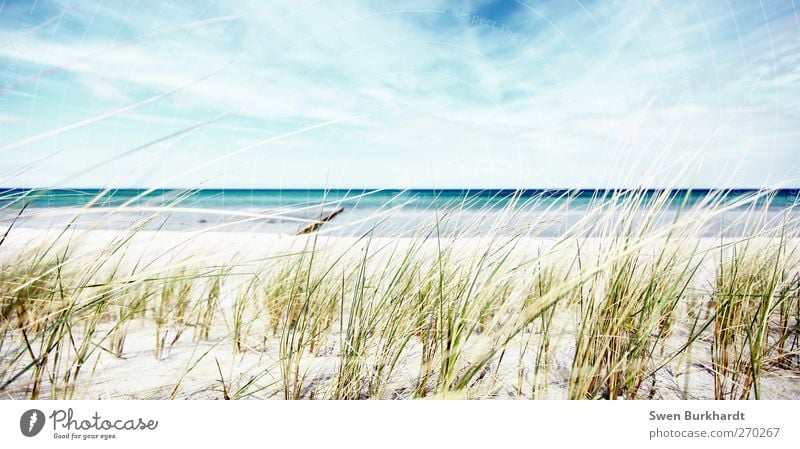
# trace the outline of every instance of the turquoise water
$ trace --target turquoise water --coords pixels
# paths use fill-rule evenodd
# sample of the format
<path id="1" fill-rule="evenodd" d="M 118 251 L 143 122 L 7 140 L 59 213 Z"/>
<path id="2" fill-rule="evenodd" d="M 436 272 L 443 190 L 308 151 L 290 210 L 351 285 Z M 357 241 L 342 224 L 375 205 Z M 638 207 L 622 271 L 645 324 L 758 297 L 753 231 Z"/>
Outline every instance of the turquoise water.
<path id="1" fill-rule="evenodd" d="M 145 190 L 133 189 L 119 189 L 108 192 L 95 202 L 97 207 L 119 206 L 133 199 L 132 206 L 175 206 L 197 208 L 228 209 L 258 209 L 318 205 L 324 202 L 341 204 L 344 208 L 382 208 L 400 205 L 405 207 L 430 209 L 456 207 L 469 209 L 492 208 L 501 208 L 514 201 L 542 208 L 549 207 L 571 196 L 573 205 L 586 205 L 594 198 L 612 192 L 603 190 L 581 190 L 572 192 L 564 190 L 396 190 L 244 189 L 209 189 L 192 191 L 168 189 L 161 189 L 142 195 Z M 81 207 L 89 203 L 100 193 L 101 189 L 56 189 L 52 190 L 0 189 L 0 207 L 8 207 L 12 202 L 17 204 L 30 203 L 28 207 Z M 775 192 L 770 204 L 773 208 L 784 208 L 796 203 L 800 197 L 800 189 L 783 189 Z M 708 195 L 710 190 L 679 190 L 674 192 L 676 206 L 688 197 L 688 204 L 695 203 Z M 755 193 L 754 189 L 737 189 L 725 193 L 729 199 Z M 645 195 L 651 196 L 659 192 L 655 190 L 648 190 Z"/>
<path id="2" fill-rule="evenodd" d="M 431 229 L 437 222 L 441 233 L 481 234 L 498 227 L 499 223 L 510 233 L 531 223 L 536 223 L 536 235 L 557 236 L 579 221 L 590 203 L 613 192 L 602 190 L 567 191 L 563 190 L 336 190 L 300 189 L 266 190 L 212 189 L 191 191 L 164 189 L 146 193 L 136 189 L 120 189 L 103 193 L 98 189 L 62 189 L 48 190 L 0 189 L 0 227 L 16 219 L 17 225 L 30 227 L 91 226 L 109 229 L 125 229 L 143 219 L 148 219 L 145 227 L 172 230 L 193 230 L 207 228 L 224 231 L 266 232 L 287 234 L 296 232 L 314 220 L 339 208 L 345 210 L 321 229 L 325 233 L 344 235 L 361 235 L 368 232 L 392 236 L 407 235 Z M 770 215 L 777 215 L 799 202 L 800 189 L 776 190 L 759 201 Z M 690 207 L 711 194 L 708 190 L 673 190 L 669 210 L 678 211 L 679 207 Z M 745 229 L 725 226 L 745 213 L 743 209 L 726 212 L 706 233 L 715 235 L 723 229 L 726 234 L 744 233 Z M 740 189 L 725 192 L 725 200 L 756 194 L 756 190 Z M 645 201 L 654 198 L 659 191 L 645 191 Z M 91 204 L 91 213 L 75 211 Z M 124 204 L 129 206 L 122 211 L 109 209 Z M 26 210 L 20 219 L 15 218 L 24 205 Z M 514 206 L 511 218 L 507 212 L 509 204 Z M 671 220 L 668 213 L 662 220 Z"/>

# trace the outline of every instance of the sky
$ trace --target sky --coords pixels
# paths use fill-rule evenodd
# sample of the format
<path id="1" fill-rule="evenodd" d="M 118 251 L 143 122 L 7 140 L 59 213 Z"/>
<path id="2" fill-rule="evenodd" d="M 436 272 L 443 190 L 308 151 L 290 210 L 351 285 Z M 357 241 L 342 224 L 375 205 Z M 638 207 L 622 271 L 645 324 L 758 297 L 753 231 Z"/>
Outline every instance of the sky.
<path id="1" fill-rule="evenodd" d="M 648 187 L 755 187 L 800 186 L 800 17 L 797 2 L 760 0 L 514 1 L 208 1 L 0 1 L 0 187 L 323 188 L 571 188 Z"/>

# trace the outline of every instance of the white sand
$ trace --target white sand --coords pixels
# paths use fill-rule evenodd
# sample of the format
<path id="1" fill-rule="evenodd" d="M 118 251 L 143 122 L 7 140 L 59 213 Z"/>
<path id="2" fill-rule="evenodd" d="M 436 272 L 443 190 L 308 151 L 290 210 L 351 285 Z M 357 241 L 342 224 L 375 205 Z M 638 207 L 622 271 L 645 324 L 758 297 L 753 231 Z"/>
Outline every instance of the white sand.
<path id="1" fill-rule="evenodd" d="M 230 298 L 223 300 L 208 341 L 194 341 L 190 329 L 174 345 L 166 347 L 160 359 L 155 358 L 156 333 L 151 320 L 130 322 L 123 354 L 120 358 L 102 351 L 96 352 L 82 372 L 75 396 L 81 398 L 169 398 L 178 385 L 176 398 L 222 398 L 220 372 L 232 393 L 253 381 L 246 390 L 250 398 L 283 398 L 283 392 L 279 362 L 278 340 L 259 322 L 250 331 L 252 335 L 269 335 L 262 343 L 255 343 L 242 353 L 234 353 L 230 327 Z M 269 258 L 301 251 L 310 238 L 265 234 L 230 232 L 204 232 L 142 231 L 135 235 L 126 249 L 126 264 L 145 261 L 151 265 L 142 271 L 157 273 L 167 266 L 178 266 L 188 257 L 194 265 L 236 264 L 241 267 L 255 268 Z M 713 399 L 714 378 L 710 369 L 709 342 L 700 342 L 692 346 L 693 361 L 677 360 L 658 372 L 653 397 L 657 399 Z M 537 391 L 537 398 L 565 398 L 574 349 L 572 334 L 575 328 L 574 316 L 559 317 L 548 377 L 548 388 Z M 323 397 L 329 387 L 328 383 L 338 366 L 339 360 L 335 343 L 340 337 L 337 324 L 324 348 L 315 356 L 306 356 L 306 397 Z M 494 377 L 490 393 L 493 397 L 514 398 L 518 374 L 519 346 L 511 344 L 504 354 L 502 363 L 493 363 L 487 375 Z M 762 397 L 776 399 L 800 399 L 800 380 L 797 373 L 771 367 L 761 379 Z M 13 231 L 0 250 L 0 261 L 36 244 L 56 237 L 58 231 L 20 228 Z M 88 257 L 105 249 L 120 236 L 118 231 L 74 231 L 74 258 Z M 398 387 L 413 385 L 419 373 L 420 347 L 414 340 L 402 358 L 392 384 Z M 367 242 L 351 237 L 321 237 L 317 241 L 318 247 L 339 251 L 349 250 L 357 255 Z M 552 239 L 522 239 L 518 251 L 522 254 L 533 254 L 538 250 L 552 245 Z M 372 250 L 408 245 L 410 239 L 378 238 L 369 242 Z M 25 397 L 29 376 L 24 375 L 2 394 L 11 397 Z M 459 240 L 465 248 L 479 248 L 489 243 L 484 237 Z M 528 369 L 524 374 L 523 395 L 530 398 L 533 379 Z M 525 366 L 534 366 L 536 350 L 532 347 L 523 358 Z M 677 332 L 670 341 L 669 346 L 678 347 L 685 336 Z M 411 392 L 399 389 L 387 397 L 408 397 Z M 706 238 L 701 246 L 709 249 L 720 242 Z M 713 274 L 713 256 L 705 270 Z M 590 253 L 593 247 L 590 241 L 582 250 Z M 49 396 L 49 388 L 44 386 L 43 396 Z M 11 345 L 5 343 L 3 352 Z"/>

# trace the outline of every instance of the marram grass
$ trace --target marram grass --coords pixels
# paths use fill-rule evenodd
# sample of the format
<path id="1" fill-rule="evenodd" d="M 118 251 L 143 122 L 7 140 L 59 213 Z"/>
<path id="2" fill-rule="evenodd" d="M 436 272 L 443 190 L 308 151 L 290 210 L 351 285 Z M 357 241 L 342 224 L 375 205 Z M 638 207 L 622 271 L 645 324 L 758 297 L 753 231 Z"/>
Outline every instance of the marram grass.
<path id="1" fill-rule="evenodd" d="M 800 396 L 800 260 L 797 216 L 791 207 L 768 215 L 770 191 L 728 201 L 723 193 L 709 195 L 698 204 L 675 209 L 672 192 L 651 196 L 635 191 L 597 197 L 579 223 L 557 237 L 538 237 L 537 232 L 553 223 L 520 223 L 517 212 L 531 205 L 512 202 L 497 216 L 494 228 L 476 237 L 469 217 L 454 209 L 431 229 L 417 229 L 411 238 L 374 237 L 367 229 L 360 238 L 331 237 L 318 233 L 298 237 L 257 238 L 230 251 L 211 246 L 217 240 L 234 239 L 234 234 L 142 232 L 143 223 L 159 219 L 156 214 L 123 231 L 107 231 L 66 229 L 46 232 L 17 229 L 10 222 L 0 247 L 0 394 L 7 398 L 272 398 L 295 399 L 515 398 L 628 399 L 673 398 L 762 399 Z M 706 228 L 732 210 L 742 211 L 729 226 L 740 231 L 706 237 Z M 463 234 L 441 235 L 439 223 L 456 220 Z"/>

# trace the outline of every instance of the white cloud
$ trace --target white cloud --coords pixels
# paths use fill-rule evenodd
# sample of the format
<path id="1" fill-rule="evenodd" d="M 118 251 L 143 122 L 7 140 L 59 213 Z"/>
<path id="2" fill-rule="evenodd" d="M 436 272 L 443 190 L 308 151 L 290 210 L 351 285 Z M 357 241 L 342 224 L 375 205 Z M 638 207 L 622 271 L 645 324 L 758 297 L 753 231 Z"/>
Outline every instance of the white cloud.
<path id="1" fill-rule="evenodd" d="M 0 123 L 18 124 L 22 123 L 26 123 L 28 120 L 22 117 L 1 112 L 0 113 Z"/>
<path id="2" fill-rule="evenodd" d="M 194 158 L 209 159 L 222 152 L 235 150 L 244 130 L 278 133 L 301 125 L 355 115 L 363 118 L 331 130 L 293 138 L 285 147 L 325 150 L 330 157 L 296 162 L 346 185 L 426 186 L 435 175 L 437 186 L 478 185 L 527 182 L 532 187 L 567 187 L 611 182 L 603 175 L 620 171 L 616 161 L 663 162 L 701 151 L 708 175 L 698 183 L 718 182 L 753 185 L 787 176 L 798 163 L 793 121 L 799 108 L 797 29 L 790 16 L 775 16 L 768 25 L 748 23 L 723 8 L 696 11 L 683 4 L 652 1 L 652 7 L 622 7 L 609 2 L 569 10 L 559 2 L 522 8 L 503 21 L 504 30 L 454 17 L 450 2 L 403 4 L 402 8 L 369 2 L 257 2 L 234 6 L 214 1 L 203 12 L 188 3 L 163 16 L 141 5 L 123 13 L 106 6 L 67 6 L 65 16 L 85 26 L 62 32 L 85 36 L 81 39 L 52 39 L 38 32 L 24 37 L 24 44 L 0 49 L 0 58 L 25 62 L 36 70 L 68 65 L 69 78 L 46 76 L 40 87 L 56 106 L 68 91 L 87 91 L 91 102 L 68 105 L 84 118 L 188 83 L 224 65 L 223 71 L 138 116 L 170 117 L 170 124 L 191 123 L 227 110 L 234 118 L 209 128 L 216 137 L 193 143 Z M 237 16 L 236 20 L 193 26 L 106 51 L 118 42 L 207 18 Z M 746 160 L 748 171 L 732 171 L 734 178 L 721 180 L 713 167 Z M 319 174 L 296 173 L 295 184 L 311 185 Z M 475 15 L 483 6 L 462 4 L 458 9 Z M 623 179 L 638 183 L 633 166 Z M 356 167 L 355 172 L 340 167 L 339 158 Z M 249 170 L 273 171 L 272 167 L 247 165 Z M 730 35 L 732 23 L 740 27 L 739 34 Z M 126 38 L 106 32 L 117 27 Z M 381 165 L 391 160 L 392 176 Z M 175 166 L 199 162 L 179 159 Z"/>

